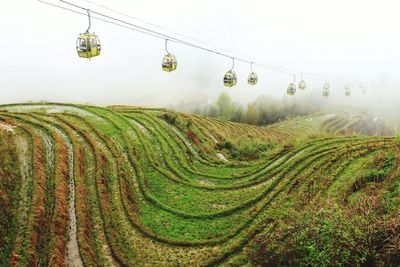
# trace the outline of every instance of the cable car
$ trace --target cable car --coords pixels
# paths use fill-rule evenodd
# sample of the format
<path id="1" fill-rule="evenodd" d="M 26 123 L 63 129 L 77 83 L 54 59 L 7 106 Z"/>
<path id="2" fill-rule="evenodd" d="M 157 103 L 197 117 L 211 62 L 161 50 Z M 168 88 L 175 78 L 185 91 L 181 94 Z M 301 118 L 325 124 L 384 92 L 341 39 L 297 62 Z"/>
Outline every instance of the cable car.
<path id="1" fill-rule="evenodd" d="M 294 76 L 294 79 L 292 83 L 290 83 L 287 89 L 287 95 L 292 96 L 296 93 L 296 88 L 295 81 L 296 77 L 294 74 L 293 78 Z"/>
<path id="2" fill-rule="evenodd" d="M 252 61 L 250 66 L 251 68 L 251 73 L 249 75 L 247 80 L 249 85 L 253 85 L 257 84 L 258 80 L 258 76 L 253 70 L 253 63 Z"/>
<path id="3" fill-rule="evenodd" d="M 237 82 L 237 76 L 235 72 L 233 71 L 234 67 L 234 58 L 232 58 L 232 68 L 228 71 L 225 74 L 223 80 L 224 86 L 231 87 L 235 86 Z"/>
<path id="4" fill-rule="evenodd" d="M 258 77 L 256 73 L 255 72 L 251 72 L 249 75 L 247 80 L 249 85 L 253 85 L 257 84 L 258 80 Z"/>
<path id="5" fill-rule="evenodd" d="M 94 33 L 90 33 L 86 32 L 87 33 L 80 34 L 77 40 L 77 44 L 76 46 L 79 57 L 83 58 L 87 58 L 89 59 L 100 55 L 101 49 L 99 38 Z"/>
<path id="6" fill-rule="evenodd" d="M 89 26 L 85 33 L 80 34 L 77 40 L 76 46 L 77 52 L 79 57 L 83 58 L 87 58 L 89 59 L 93 57 L 99 56 L 101 51 L 101 47 L 100 42 L 98 37 L 95 33 L 91 33 L 89 32 L 91 25 L 91 19 L 89 10 L 87 10 L 89 22 Z"/>
<path id="7" fill-rule="evenodd" d="M 329 91 L 330 85 L 328 81 L 325 81 L 323 88 L 323 90 L 322 94 L 324 97 L 328 97 L 330 93 Z"/>
<path id="8" fill-rule="evenodd" d="M 345 96 L 350 96 L 351 95 L 350 86 L 348 83 L 346 83 L 344 88 L 345 94 Z"/>
<path id="9" fill-rule="evenodd" d="M 167 72 L 170 72 L 176 70 L 177 66 L 177 60 L 175 56 L 171 54 L 166 54 L 163 59 L 162 62 L 162 69 Z"/>
<path id="10" fill-rule="evenodd" d="M 296 87 L 294 83 L 292 83 L 288 86 L 287 91 L 287 95 L 292 96 L 296 93 Z"/>
<path id="11" fill-rule="evenodd" d="M 177 66 L 177 60 L 175 56 L 168 51 L 167 44 L 168 40 L 167 38 L 165 44 L 165 48 L 167 52 L 167 54 L 163 57 L 162 64 L 162 69 L 167 72 L 170 72 L 176 70 Z"/>
<path id="12" fill-rule="evenodd" d="M 298 88 L 303 91 L 304 89 L 305 91 L 306 86 L 306 82 L 303 80 L 302 79 L 299 83 Z"/>
<path id="13" fill-rule="evenodd" d="M 299 90 L 303 90 L 302 91 L 306 89 L 306 83 L 303 79 L 302 74 L 301 72 L 301 81 L 300 81 L 298 86 Z"/>
<path id="14" fill-rule="evenodd" d="M 323 88 L 325 90 L 329 90 L 330 86 L 329 82 L 327 81 L 325 81 Z"/>
<path id="15" fill-rule="evenodd" d="M 236 85 L 237 81 L 237 77 L 236 73 L 232 70 L 230 70 L 225 73 L 223 81 L 225 86 L 230 87 L 232 87 Z"/>

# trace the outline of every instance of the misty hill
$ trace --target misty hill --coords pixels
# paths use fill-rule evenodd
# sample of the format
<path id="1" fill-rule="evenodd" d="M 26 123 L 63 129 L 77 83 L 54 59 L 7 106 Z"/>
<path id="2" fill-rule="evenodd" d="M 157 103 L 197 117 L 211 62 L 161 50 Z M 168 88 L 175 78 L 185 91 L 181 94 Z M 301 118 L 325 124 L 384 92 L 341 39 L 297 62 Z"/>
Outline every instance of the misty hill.
<path id="1" fill-rule="evenodd" d="M 352 108 L 333 109 L 261 127 L 166 110 L 124 106 L 97 107 L 81 105 L 47 103 L 0 105 L 0 262 L 13 266 L 207 266 L 313 265 L 352 266 L 369 264 L 395 266 L 400 263 L 400 198 L 400 142 L 386 122 Z"/>

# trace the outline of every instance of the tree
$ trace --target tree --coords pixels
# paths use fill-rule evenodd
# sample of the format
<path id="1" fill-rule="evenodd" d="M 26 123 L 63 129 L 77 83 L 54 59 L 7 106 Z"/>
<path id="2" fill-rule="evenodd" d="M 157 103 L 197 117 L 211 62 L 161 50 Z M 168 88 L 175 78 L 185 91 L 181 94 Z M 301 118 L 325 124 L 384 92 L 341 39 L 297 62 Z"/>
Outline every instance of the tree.
<path id="1" fill-rule="evenodd" d="M 231 116 L 232 108 L 232 104 L 231 99 L 227 93 L 221 93 L 217 101 L 217 105 L 219 116 L 221 118 L 229 120 Z"/>

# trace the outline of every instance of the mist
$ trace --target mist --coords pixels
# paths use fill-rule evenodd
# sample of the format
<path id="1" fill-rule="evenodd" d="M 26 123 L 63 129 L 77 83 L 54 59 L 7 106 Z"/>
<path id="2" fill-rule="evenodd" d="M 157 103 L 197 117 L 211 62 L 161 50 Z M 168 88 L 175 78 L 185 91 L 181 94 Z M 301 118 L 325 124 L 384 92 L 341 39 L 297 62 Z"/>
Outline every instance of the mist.
<path id="1" fill-rule="evenodd" d="M 247 85 L 246 78 L 250 71 L 250 65 L 237 62 L 235 68 L 238 78 L 238 85 L 232 88 L 223 87 L 222 76 L 231 66 L 231 60 L 223 57 L 173 43 L 169 44 L 169 50 L 178 57 L 178 69 L 172 73 L 162 72 L 160 63 L 164 53 L 164 40 L 154 38 L 93 19 L 91 30 L 98 34 L 102 47 L 102 55 L 89 61 L 78 57 L 75 50 L 76 36 L 87 29 L 87 18 L 30 0 L 4 2 L 0 11 L 0 24 L 2 35 L 0 69 L 1 103 L 40 101 L 87 103 L 99 105 L 123 104 L 162 107 L 198 101 L 213 101 L 224 91 L 235 101 L 244 106 L 261 95 L 286 98 L 286 89 L 293 77 L 286 74 L 255 67 L 260 82 L 254 87 Z M 344 97 L 343 82 L 331 82 L 331 94 L 329 99 L 318 100 L 333 105 L 354 105 L 363 107 L 377 113 L 388 113 L 397 118 L 400 114 L 400 73 L 399 51 L 400 44 L 398 2 L 386 0 L 382 1 L 320 1 L 316 0 L 296 1 L 185 1 L 181 0 L 163 1 L 102 1 L 95 2 L 214 45 L 257 59 L 270 65 L 277 65 L 306 72 L 317 73 L 331 77 L 341 77 L 351 83 L 352 96 Z M 305 78 L 308 84 L 306 91 L 297 93 L 293 98 L 298 98 L 321 94 L 323 81 Z M 73 0 L 76 4 L 109 14 L 118 16 L 81 0 Z M 366 84 L 366 94 L 361 93 L 359 82 Z M 137 21 L 122 17 L 137 24 L 160 30 Z M 57 0 L 48 1 L 59 4 Z"/>

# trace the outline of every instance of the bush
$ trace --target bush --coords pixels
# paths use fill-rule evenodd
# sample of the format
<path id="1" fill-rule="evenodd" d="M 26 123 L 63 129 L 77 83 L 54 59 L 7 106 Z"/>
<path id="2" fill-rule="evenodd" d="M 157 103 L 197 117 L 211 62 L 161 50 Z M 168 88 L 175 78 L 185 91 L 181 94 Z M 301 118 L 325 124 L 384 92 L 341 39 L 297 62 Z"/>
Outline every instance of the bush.
<path id="1" fill-rule="evenodd" d="M 237 140 L 227 140 L 217 145 L 217 149 L 222 150 L 227 150 L 230 158 L 238 160 L 257 160 L 261 158 L 263 154 L 276 147 L 278 144 L 275 142 L 268 141 L 255 139 L 247 137 Z"/>
<path id="2" fill-rule="evenodd" d="M 385 221 L 384 216 L 384 201 L 379 197 L 374 195 L 364 197 L 352 205 L 339 204 L 336 200 L 332 199 L 323 204 L 314 204 L 306 209 L 293 210 L 284 218 L 276 222 L 274 230 L 257 239 L 255 249 L 250 256 L 254 264 L 268 266 L 374 266 L 378 265 L 393 266 L 400 264 L 400 216 L 397 212 L 391 220 Z"/>
<path id="3" fill-rule="evenodd" d="M 163 113 L 160 117 L 170 124 L 172 125 L 176 125 L 177 119 L 177 114 L 173 113 Z"/>

